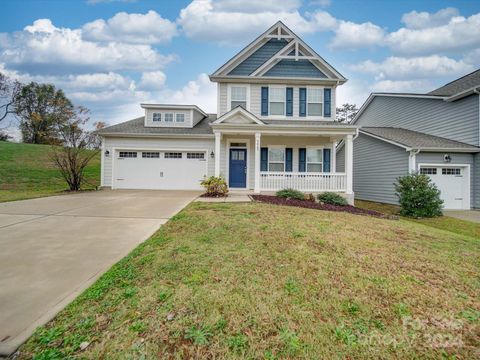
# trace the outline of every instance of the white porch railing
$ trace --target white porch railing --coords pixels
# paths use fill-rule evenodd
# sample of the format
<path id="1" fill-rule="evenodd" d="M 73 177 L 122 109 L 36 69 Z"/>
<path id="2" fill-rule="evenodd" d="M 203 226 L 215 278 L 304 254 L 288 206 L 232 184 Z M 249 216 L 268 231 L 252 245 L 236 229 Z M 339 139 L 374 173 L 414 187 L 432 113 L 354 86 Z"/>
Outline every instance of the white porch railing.
<path id="1" fill-rule="evenodd" d="M 336 192 L 346 192 L 346 173 L 321 173 L 299 172 L 260 172 L 260 189 L 263 191 L 275 191 L 287 188 L 292 188 L 300 191 L 309 192 L 323 192 L 327 191 Z"/>

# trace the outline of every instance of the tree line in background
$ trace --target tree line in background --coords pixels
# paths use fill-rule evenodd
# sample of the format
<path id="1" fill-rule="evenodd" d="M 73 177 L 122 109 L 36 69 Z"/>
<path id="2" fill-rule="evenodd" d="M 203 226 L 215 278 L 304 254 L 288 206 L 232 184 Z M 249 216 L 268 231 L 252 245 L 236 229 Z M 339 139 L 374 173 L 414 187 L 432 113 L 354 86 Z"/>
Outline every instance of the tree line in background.
<path id="1" fill-rule="evenodd" d="M 51 84 L 41 84 L 34 82 L 23 84 L 0 73 L 0 129 L 3 122 L 7 121 L 12 117 L 18 121 L 23 143 L 52 145 L 51 150 L 51 159 L 53 163 L 59 170 L 71 190 L 80 190 L 84 180 L 84 170 L 93 157 L 98 154 L 101 140 L 95 131 L 105 127 L 105 123 L 97 122 L 93 124 L 93 130 L 87 128 L 90 122 L 89 110 L 80 106 L 74 106 L 61 89 L 57 89 Z M 8 134 L 0 131 L 0 140 L 9 140 Z"/>

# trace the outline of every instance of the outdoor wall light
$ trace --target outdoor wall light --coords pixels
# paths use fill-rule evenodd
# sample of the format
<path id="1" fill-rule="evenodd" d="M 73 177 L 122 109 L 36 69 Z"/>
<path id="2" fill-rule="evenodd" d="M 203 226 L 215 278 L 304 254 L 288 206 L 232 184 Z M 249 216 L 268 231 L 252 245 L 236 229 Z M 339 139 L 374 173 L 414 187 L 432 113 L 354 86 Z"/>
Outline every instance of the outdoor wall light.
<path id="1" fill-rule="evenodd" d="M 444 156 L 444 160 L 446 163 L 450 163 L 451 161 L 452 160 L 450 155 L 449 154 L 445 154 Z"/>
<path id="2" fill-rule="evenodd" d="M 108 157 L 110 153 L 109 150 L 106 150 L 104 154 L 105 154 L 105 157 Z"/>
<path id="3" fill-rule="evenodd" d="M 210 157 L 213 159 L 215 156 L 214 152 L 213 151 L 210 153 Z"/>

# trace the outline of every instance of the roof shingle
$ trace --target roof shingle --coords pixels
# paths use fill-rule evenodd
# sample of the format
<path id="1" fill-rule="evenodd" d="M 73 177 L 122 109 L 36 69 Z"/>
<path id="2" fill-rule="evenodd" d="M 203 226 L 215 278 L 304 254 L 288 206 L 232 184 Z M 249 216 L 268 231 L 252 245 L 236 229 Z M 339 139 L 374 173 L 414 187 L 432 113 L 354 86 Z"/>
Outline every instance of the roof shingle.
<path id="1" fill-rule="evenodd" d="M 360 131 L 380 137 L 411 148 L 418 149 L 457 149 L 461 150 L 470 149 L 477 152 L 480 148 L 469 144 L 427 134 L 401 128 L 385 127 L 362 127 Z"/>
<path id="2" fill-rule="evenodd" d="M 461 92 L 472 88 L 476 86 L 480 86 L 480 69 L 477 70 L 447 84 L 428 93 L 429 95 L 450 96 L 457 94 Z"/>

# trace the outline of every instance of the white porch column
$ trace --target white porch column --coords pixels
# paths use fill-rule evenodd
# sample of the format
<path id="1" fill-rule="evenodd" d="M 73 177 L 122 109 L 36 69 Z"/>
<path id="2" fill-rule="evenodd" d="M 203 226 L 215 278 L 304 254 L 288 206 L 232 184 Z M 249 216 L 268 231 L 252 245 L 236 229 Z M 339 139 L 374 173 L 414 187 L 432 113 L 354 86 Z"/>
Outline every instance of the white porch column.
<path id="1" fill-rule="evenodd" d="M 255 154 L 254 173 L 255 177 L 253 178 L 255 179 L 254 184 L 254 192 L 256 193 L 260 193 L 260 172 L 261 166 L 260 168 L 261 156 L 261 134 L 259 133 L 255 133 Z"/>
<path id="2" fill-rule="evenodd" d="M 347 135 L 345 141 L 345 162 L 346 182 L 346 194 L 353 194 L 353 135 Z"/>
<path id="3" fill-rule="evenodd" d="M 221 146 L 221 133 L 219 132 L 215 132 L 215 176 L 218 177 L 220 176 L 220 164 Z"/>

